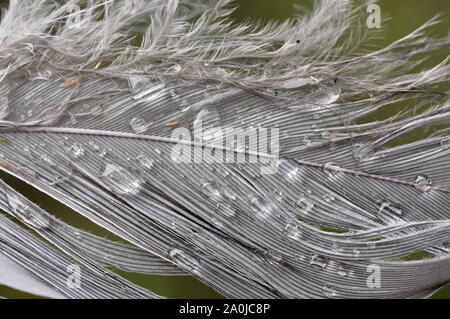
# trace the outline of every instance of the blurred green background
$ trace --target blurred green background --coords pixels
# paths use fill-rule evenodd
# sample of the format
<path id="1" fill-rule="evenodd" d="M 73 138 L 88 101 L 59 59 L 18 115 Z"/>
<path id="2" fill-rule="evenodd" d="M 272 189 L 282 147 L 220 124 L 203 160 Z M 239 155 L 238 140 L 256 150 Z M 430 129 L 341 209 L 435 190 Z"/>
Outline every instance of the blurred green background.
<path id="1" fill-rule="evenodd" d="M 431 35 L 440 36 L 448 35 L 449 29 L 450 0 L 383 0 L 379 1 L 382 11 L 383 19 L 382 28 L 378 38 L 371 43 L 373 47 L 387 44 L 412 31 L 436 15 L 444 13 L 444 22 L 432 29 Z M 157 293 L 172 298 L 222 298 L 215 291 L 190 277 L 173 277 L 151 276 L 136 274 L 132 274 L 116 271 L 120 274 L 132 281 L 152 290 Z M 114 236 L 106 232 L 66 207 L 39 192 L 27 185 L 4 174 L 0 173 L 0 177 L 15 188 L 19 190 L 33 201 L 59 218 L 82 229 L 87 230 L 99 235 L 114 239 Z M 310 6 L 312 2 L 301 0 L 240 0 L 235 2 L 239 7 L 233 15 L 233 19 L 240 21 L 248 19 L 283 19 L 293 14 L 293 3 Z M 33 296 L 22 293 L 6 287 L 0 286 L 0 295 L 9 298 L 36 298 Z M 433 298 L 450 298 L 450 285 L 448 285 L 439 292 L 435 294 Z M 440 62 L 439 57 L 433 62 Z M 448 55 L 449 51 L 442 53 Z"/>

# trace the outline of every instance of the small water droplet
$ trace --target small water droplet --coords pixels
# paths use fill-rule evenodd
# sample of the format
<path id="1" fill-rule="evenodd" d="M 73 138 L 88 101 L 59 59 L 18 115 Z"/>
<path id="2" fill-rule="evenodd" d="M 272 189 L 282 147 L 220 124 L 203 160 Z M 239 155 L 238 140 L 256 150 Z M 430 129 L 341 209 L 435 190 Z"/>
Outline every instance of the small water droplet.
<path id="1" fill-rule="evenodd" d="M 334 195 L 330 193 L 331 194 L 325 194 L 323 197 L 324 201 L 327 202 L 331 202 L 335 200 L 335 196 Z"/>
<path id="2" fill-rule="evenodd" d="M 133 118 L 130 122 L 130 126 L 134 132 L 138 133 L 142 133 L 148 130 L 148 129 L 151 124 L 147 123 L 144 119 L 140 118 Z"/>
<path id="3" fill-rule="evenodd" d="M 229 205 L 225 203 L 219 203 L 217 207 L 218 210 L 221 215 L 228 218 L 234 217 L 236 214 L 236 210 L 232 207 Z"/>
<path id="4" fill-rule="evenodd" d="M 136 158 L 137 161 L 145 168 L 150 169 L 152 168 L 154 164 L 154 160 L 147 155 L 143 153 L 140 153 Z"/>
<path id="5" fill-rule="evenodd" d="M 292 239 L 297 240 L 300 238 L 300 232 L 297 225 L 293 223 L 290 223 L 286 225 L 283 231 L 284 234 L 288 237 Z"/>
<path id="6" fill-rule="evenodd" d="M 222 189 L 222 191 L 226 198 L 230 199 L 230 200 L 234 201 L 236 200 L 238 195 L 237 194 L 233 189 L 225 187 L 225 188 Z"/>
<path id="7" fill-rule="evenodd" d="M 354 146 L 354 150 L 353 154 L 355 159 L 360 162 L 367 160 L 369 156 L 373 153 L 374 149 L 373 145 L 371 144 L 365 144 L 359 143 Z"/>
<path id="8" fill-rule="evenodd" d="M 84 149 L 82 145 L 75 143 L 70 146 L 69 149 L 70 152 L 73 157 L 78 158 L 84 155 Z"/>
<path id="9" fill-rule="evenodd" d="M 281 202 L 283 198 L 283 194 L 282 191 L 278 190 L 273 190 L 271 194 L 271 197 L 275 200 L 279 202 Z"/>
<path id="10" fill-rule="evenodd" d="M 342 277 L 345 277 L 349 275 L 350 273 L 350 271 L 346 265 L 340 264 L 338 270 L 337 269 L 337 274 Z"/>
<path id="11" fill-rule="evenodd" d="M 169 256 L 171 260 L 179 266 L 193 273 L 198 273 L 200 264 L 199 260 L 193 256 L 179 249 L 174 249 L 169 252 Z"/>
<path id="12" fill-rule="evenodd" d="M 328 262 L 328 259 L 325 257 L 320 255 L 314 254 L 316 255 L 313 255 L 310 261 L 310 264 L 311 266 L 323 269 L 327 266 Z"/>
<path id="13" fill-rule="evenodd" d="M 104 180 L 107 186 L 115 193 L 121 195 L 136 195 L 140 190 L 144 183 L 143 179 L 140 177 L 141 175 L 131 169 L 128 169 L 116 164 L 110 163 L 106 164 L 100 177 Z"/>
<path id="14" fill-rule="evenodd" d="M 334 177 L 339 174 L 339 170 L 340 168 L 339 164 L 333 162 L 329 162 L 324 165 L 323 170 L 329 177 Z"/>
<path id="15" fill-rule="evenodd" d="M 326 284 L 323 288 L 323 294 L 327 297 L 332 298 L 336 296 L 337 294 L 335 290 L 329 286 L 326 286 Z"/>
<path id="16" fill-rule="evenodd" d="M 287 174 L 288 179 L 295 179 L 293 178 L 297 177 L 299 169 L 298 167 L 291 169 Z"/>
<path id="17" fill-rule="evenodd" d="M 415 179 L 414 184 L 415 188 L 423 192 L 426 192 L 430 190 L 432 186 L 432 182 L 430 178 L 428 176 L 424 175 L 418 175 Z"/>
<path id="18" fill-rule="evenodd" d="M 298 201 L 297 204 L 301 209 L 300 213 L 306 214 L 308 213 L 314 208 L 315 204 L 306 197 L 305 196 L 301 196 Z"/>
<path id="19" fill-rule="evenodd" d="M 253 211 L 256 212 L 258 217 L 262 219 L 266 219 L 272 217 L 274 213 L 275 209 L 274 205 L 263 198 L 259 197 L 251 197 L 250 200 L 250 206 Z"/>
<path id="20" fill-rule="evenodd" d="M 36 210 L 30 206 L 22 199 L 15 194 L 9 193 L 7 196 L 8 203 L 12 211 L 13 215 L 27 225 L 33 228 L 40 229 L 44 229 L 49 228 L 51 223 L 50 218 L 40 213 Z"/>

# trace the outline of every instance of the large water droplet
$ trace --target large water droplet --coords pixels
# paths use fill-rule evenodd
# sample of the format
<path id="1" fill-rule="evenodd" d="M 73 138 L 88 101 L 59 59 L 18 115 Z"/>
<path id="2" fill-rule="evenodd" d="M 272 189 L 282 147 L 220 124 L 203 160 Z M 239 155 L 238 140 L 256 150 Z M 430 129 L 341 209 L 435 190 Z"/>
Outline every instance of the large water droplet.
<path id="1" fill-rule="evenodd" d="M 140 118 L 133 118 L 130 122 L 130 126 L 134 132 L 138 133 L 142 133 L 148 130 L 148 129 L 151 124 L 147 123 L 144 119 Z"/>
<path id="2" fill-rule="evenodd" d="M 36 210 L 28 205 L 23 199 L 14 194 L 7 194 L 8 203 L 12 211 L 13 215 L 27 225 L 33 228 L 40 229 L 44 229 L 49 228 L 51 223 L 50 219 L 46 216 L 40 213 Z"/>
<path id="3" fill-rule="evenodd" d="M 102 178 L 110 190 L 119 195 L 136 195 L 140 190 L 144 183 L 144 181 L 137 172 L 135 172 L 131 169 L 125 168 L 119 165 L 110 163 L 106 165 L 102 172 L 100 177 Z"/>
<path id="4" fill-rule="evenodd" d="M 198 273 L 199 271 L 200 262 L 193 256 L 179 249 L 174 249 L 169 252 L 169 256 L 171 260 L 179 266 L 193 273 Z"/>
<path id="5" fill-rule="evenodd" d="M 373 152 L 374 151 L 373 144 L 365 144 L 359 143 L 354 146 L 354 150 L 353 154 L 355 159 L 360 162 L 367 160 L 369 157 Z"/>
<path id="6" fill-rule="evenodd" d="M 233 189 L 224 187 L 226 188 L 221 189 L 223 190 L 222 191 L 226 198 L 227 198 L 233 201 L 236 200 L 238 195 L 237 194 Z"/>
<path id="7" fill-rule="evenodd" d="M 418 175 L 415 179 L 414 184 L 415 188 L 423 192 L 426 192 L 430 190 L 432 186 L 432 182 L 430 178 L 428 176 L 424 175 Z"/>
<path id="8" fill-rule="evenodd" d="M 310 264 L 311 266 L 323 269 L 327 266 L 328 262 L 328 259 L 325 257 L 320 255 L 314 254 L 316 255 L 313 255 L 310 261 Z"/>
<path id="9" fill-rule="evenodd" d="M 293 223 L 290 223 L 286 225 L 283 231 L 284 234 L 288 237 L 292 239 L 297 240 L 300 238 L 300 232 L 297 225 Z"/>
<path id="10" fill-rule="evenodd" d="M 211 199 L 216 200 L 221 200 L 222 198 L 222 196 L 219 190 L 218 184 L 212 181 L 210 182 L 206 182 L 202 184 L 202 192 Z"/>

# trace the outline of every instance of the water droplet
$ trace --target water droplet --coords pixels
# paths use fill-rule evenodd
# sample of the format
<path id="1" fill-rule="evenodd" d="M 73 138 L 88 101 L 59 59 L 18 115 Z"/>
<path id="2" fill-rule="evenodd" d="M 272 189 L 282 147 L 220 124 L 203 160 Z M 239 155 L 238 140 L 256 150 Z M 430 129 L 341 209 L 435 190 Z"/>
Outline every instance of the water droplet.
<path id="1" fill-rule="evenodd" d="M 236 212 L 234 208 L 229 205 L 225 203 L 219 203 L 217 207 L 218 210 L 221 215 L 228 218 L 234 217 L 236 214 Z"/>
<path id="2" fill-rule="evenodd" d="M 432 182 L 430 178 L 428 176 L 424 175 L 418 175 L 415 179 L 414 184 L 415 188 L 423 192 L 426 192 L 430 190 L 432 186 Z"/>
<path id="3" fill-rule="evenodd" d="M 152 168 L 154 164 L 154 160 L 145 154 L 144 153 L 140 153 L 136 158 L 137 161 L 145 168 L 150 169 Z"/>
<path id="4" fill-rule="evenodd" d="M 354 150 L 353 154 L 355 159 L 360 162 L 367 160 L 368 157 L 373 153 L 374 149 L 372 144 L 365 144 L 359 143 L 354 146 Z"/>
<path id="5" fill-rule="evenodd" d="M 291 169 L 287 174 L 288 179 L 295 179 L 293 178 L 297 177 L 299 169 L 298 167 Z"/>
<path id="6" fill-rule="evenodd" d="M 306 145 L 311 145 L 312 143 L 311 139 L 307 137 L 304 137 L 303 139 L 303 143 Z"/>
<path id="7" fill-rule="evenodd" d="M 216 183 L 214 182 L 206 182 L 202 184 L 202 192 L 211 199 L 215 200 L 219 200 L 222 199 L 222 196 Z"/>
<path id="8" fill-rule="evenodd" d="M 253 211 L 256 212 L 258 217 L 262 219 L 266 219 L 272 217 L 276 208 L 275 207 L 274 205 L 263 198 L 259 197 L 251 197 L 250 200 L 250 206 Z"/>
<path id="9" fill-rule="evenodd" d="M 339 174 L 339 170 L 340 168 L 339 164 L 333 162 L 329 162 L 324 165 L 323 170 L 329 177 L 333 177 Z"/>
<path id="10" fill-rule="evenodd" d="M 280 85 L 274 88 L 279 89 L 294 89 L 302 87 L 308 85 L 314 84 L 316 83 L 313 79 L 309 78 L 296 78 L 289 80 Z"/>
<path id="11" fill-rule="evenodd" d="M 301 196 L 298 201 L 297 204 L 301 209 L 300 213 L 306 214 L 308 213 L 314 208 L 315 204 L 306 197 L 305 196 Z"/>
<path id="12" fill-rule="evenodd" d="M 283 231 L 284 234 L 288 237 L 292 239 L 297 240 L 300 238 L 300 232 L 297 225 L 293 223 L 290 223 L 286 225 Z"/>
<path id="13" fill-rule="evenodd" d="M 172 261 L 182 268 L 183 268 L 193 273 L 198 273 L 199 271 L 200 262 L 193 256 L 192 256 L 185 252 L 179 249 L 174 249 L 169 252 L 169 256 Z"/>
<path id="14" fill-rule="evenodd" d="M 238 195 L 237 194 L 233 189 L 229 188 L 226 188 L 226 187 L 222 189 L 223 194 L 229 199 L 233 201 L 236 200 Z"/>
<path id="15" fill-rule="evenodd" d="M 323 294 L 327 297 L 332 298 L 336 296 L 337 295 L 336 291 L 332 288 L 328 286 L 325 285 L 323 288 Z"/>
<path id="16" fill-rule="evenodd" d="M 40 229 L 44 229 L 49 228 L 51 223 L 50 218 L 40 213 L 35 209 L 31 207 L 22 199 L 16 195 L 11 193 L 7 195 L 8 203 L 12 211 L 13 215 L 27 225 L 33 228 Z"/>
<path id="17" fill-rule="evenodd" d="M 320 255 L 314 254 L 316 255 L 313 255 L 310 261 L 310 264 L 311 266 L 323 269 L 327 266 L 328 262 L 328 259 L 325 257 Z"/>
<path id="18" fill-rule="evenodd" d="M 334 195 L 330 193 L 331 194 L 325 194 L 323 197 L 324 201 L 327 202 L 331 202 L 335 200 L 335 196 Z"/>
<path id="19" fill-rule="evenodd" d="M 218 139 L 222 138 L 224 133 L 221 127 L 221 122 L 220 115 L 214 107 L 208 107 L 201 110 L 197 115 L 193 123 L 195 139 L 202 141 L 209 141 Z"/>
<path id="20" fill-rule="evenodd" d="M 337 274 L 342 277 L 345 277 L 349 275 L 350 273 L 350 269 L 349 271 L 348 266 L 341 264 L 340 263 L 338 270 L 337 269 Z"/>
<path id="21" fill-rule="evenodd" d="M 136 195 L 140 190 L 144 183 L 144 180 L 140 177 L 141 175 L 131 169 L 127 169 L 119 165 L 110 163 L 111 164 L 106 164 L 100 177 L 102 178 L 111 191 L 117 194 L 122 195 Z"/>
<path id="22" fill-rule="evenodd" d="M 402 209 L 399 205 L 389 201 L 380 201 L 376 204 L 380 207 L 379 208 L 378 212 L 381 214 L 390 214 L 392 213 L 398 216 L 402 215 Z"/>
<path id="23" fill-rule="evenodd" d="M 84 149 L 82 145 L 78 144 L 74 143 L 76 144 L 72 144 L 69 148 L 69 150 L 72 156 L 76 158 L 80 157 L 84 155 Z"/>
<path id="24" fill-rule="evenodd" d="M 278 190 L 273 190 L 271 194 L 271 197 L 275 200 L 279 202 L 281 202 L 283 197 L 283 195 L 282 191 Z"/>
<path id="25" fill-rule="evenodd" d="M 144 119 L 140 118 L 133 118 L 130 122 L 130 126 L 134 132 L 138 133 L 142 133 L 148 130 L 148 129 L 151 124 L 148 124 Z"/>

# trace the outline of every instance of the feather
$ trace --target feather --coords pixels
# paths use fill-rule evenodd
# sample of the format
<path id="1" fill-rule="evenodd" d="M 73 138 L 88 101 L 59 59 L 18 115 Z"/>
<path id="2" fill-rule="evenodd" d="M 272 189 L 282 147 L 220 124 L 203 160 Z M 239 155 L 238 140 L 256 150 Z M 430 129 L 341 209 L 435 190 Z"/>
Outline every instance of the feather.
<path id="1" fill-rule="evenodd" d="M 51 1 L 12 0 L 0 23 L 1 48 L 0 169 L 34 186 L 127 242 L 123 244 L 105 240 L 60 222 L 5 184 L 0 184 L 0 209 L 21 222 L 20 226 L 0 214 L 2 254 L 28 271 L 39 281 L 66 297 L 87 298 L 159 297 L 107 271 L 108 266 L 134 272 L 175 275 L 190 274 L 229 298 L 407 298 L 426 295 L 449 282 L 450 139 L 445 128 L 450 119 L 448 58 L 430 69 L 427 58 L 448 48 L 449 38 L 427 39 L 423 33 L 438 22 L 436 18 L 393 44 L 364 54 L 354 48 L 364 40 L 365 34 L 354 34 L 358 9 L 352 1 L 318 0 L 311 12 L 280 23 L 233 25 L 228 18 L 233 9 L 226 0 L 210 1 L 87 1 L 72 24 L 74 0 L 61 4 Z M 67 289 L 64 276 L 69 257 L 87 269 L 82 290 Z M 413 101 L 417 107 L 382 121 L 366 119 L 377 110 Z M 236 127 L 249 136 L 249 145 L 235 145 Z M 423 251 L 432 257 L 408 262 L 404 257 Z M 252 133 L 268 133 L 263 142 L 252 142 Z M 432 131 L 411 141 L 412 132 Z M 371 285 L 372 274 L 378 271 L 380 277 Z"/>

